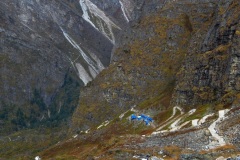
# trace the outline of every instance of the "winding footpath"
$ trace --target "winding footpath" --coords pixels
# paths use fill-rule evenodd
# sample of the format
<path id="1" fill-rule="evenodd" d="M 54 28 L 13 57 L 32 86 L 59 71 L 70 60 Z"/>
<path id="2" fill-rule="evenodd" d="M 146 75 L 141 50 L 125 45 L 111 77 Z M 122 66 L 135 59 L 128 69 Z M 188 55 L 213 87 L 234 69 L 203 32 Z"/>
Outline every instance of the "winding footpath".
<path id="1" fill-rule="evenodd" d="M 152 133 L 152 135 L 156 135 L 160 133 L 175 131 L 180 129 L 184 126 L 192 122 L 192 126 L 199 126 L 206 122 L 207 119 L 215 115 L 214 113 L 206 115 L 199 120 L 200 119 L 196 119 L 189 121 L 187 121 L 180 125 L 178 124 L 180 123 L 182 119 L 195 113 L 197 109 L 193 109 L 189 111 L 189 112 L 185 114 L 180 107 L 176 106 L 173 108 L 173 112 L 172 114 L 168 119 L 164 121 L 163 125 L 160 126 L 156 131 Z M 224 109 L 226 110 L 219 110 L 218 113 L 218 119 L 217 119 L 208 127 L 208 131 L 209 129 L 211 135 L 213 138 L 210 142 L 208 146 L 210 149 L 214 148 L 218 146 L 222 146 L 226 145 L 226 143 L 223 137 L 219 135 L 216 126 L 223 121 L 226 117 L 225 115 L 229 112 L 229 109 Z M 161 130 L 165 127 L 170 124 L 170 130 Z M 178 109 L 181 113 L 180 115 L 176 116 L 177 111 Z"/>
<path id="2" fill-rule="evenodd" d="M 183 109 L 178 106 L 174 106 L 176 107 L 173 107 L 173 112 L 171 116 L 166 120 L 162 123 L 165 124 L 161 126 L 156 130 L 162 132 L 160 130 L 166 126 L 173 122 L 174 124 L 174 121 L 178 121 L 178 119 L 176 119 L 179 117 L 175 117 L 177 118 L 171 119 L 176 115 L 177 111 L 177 109 L 182 113 L 179 115 L 183 115 L 184 114 Z"/>
<path id="3" fill-rule="evenodd" d="M 200 121 L 199 119 L 198 125 L 203 125 L 201 124 L 205 123 L 207 118 L 214 116 L 214 113 L 204 116 Z"/>
<path id="4" fill-rule="evenodd" d="M 212 148 L 213 148 L 219 145 L 222 146 L 226 144 L 226 143 L 222 136 L 219 135 L 218 132 L 216 128 L 217 123 L 221 122 L 224 118 L 225 120 L 225 115 L 229 110 L 227 109 L 225 110 L 221 110 L 219 111 L 219 115 L 218 119 L 211 124 L 208 128 L 208 129 L 213 137 L 218 141 L 218 144 L 215 142 L 214 141 L 209 144 L 209 147 Z"/>
<path id="5" fill-rule="evenodd" d="M 179 127 L 179 124 L 183 118 L 184 118 L 191 115 L 196 112 L 196 109 L 191 109 L 193 110 L 190 110 L 187 114 L 182 116 L 174 122 L 171 124 L 171 128 L 170 131 L 176 131 L 180 129 L 181 128 L 181 124 Z"/>

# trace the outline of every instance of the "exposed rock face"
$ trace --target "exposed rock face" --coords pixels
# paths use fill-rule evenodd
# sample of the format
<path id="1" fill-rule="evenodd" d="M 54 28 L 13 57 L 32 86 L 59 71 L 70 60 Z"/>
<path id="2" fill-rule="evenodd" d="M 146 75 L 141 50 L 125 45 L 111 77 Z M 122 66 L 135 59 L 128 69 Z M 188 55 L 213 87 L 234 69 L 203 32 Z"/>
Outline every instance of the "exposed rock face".
<path id="1" fill-rule="evenodd" d="M 240 77 L 239 40 L 240 32 L 239 19 L 239 2 L 235 0 L 222 0 L 218 3 L 214 0 L 170 0 L 154 0 L 150 1 L 144 0 L 99 0 L 64 0 L 57 1 L 35 0 L 30 2 L 26 0 L 19 1 L 13 0 L 9 1 L 3 0 L 0 4 L 0 34 L 1 82 L 0 87 L 1 91 L 1 109 L 0 116 L 4 125 L 13 124 L 20 126 L 31 126 L 33 122 L 48 119 L 62 119 L 57 116 L 62 113 L 64 117 L 73 112 L 78 100 L 80 87 L 87 86 L 81 92 L 80 103 L 72 118 L 72 131 L 82 131 L 98 125 L 107 120 L 113 119 L 121 113 L 135 106 L 144 110 L 153 108 L 157 111 L 166 109 L 170 106 L 179 105 L 187 107 L 210 103 L 215 103 L 222 107 L 239 104 Z M 13 108 L 14 112 L 10 114 L 10 120 L 3 115 Z"/>
<path id="2" fill-rule="evenodd" d="M 101 24 L 97 22 L 93 26 L 91 21 L 86 20 L 84 16 L 85 12 L 84 7 L 79 4 L 82 1 L 72 0 L 59 1 L 37 0 L 30 1 L 26 0 L 16 1 L 18 0 L 4 0 L 0 2 L 0 54 L 1 66 L 0 70 L 1 78 L 0 85 L 1 109 L 11 107 L 8 105 L 15 105 L 15 109 L 20 108 L 24 110 L 27 108 L 26 117 L 31 116 L 28 112 L 32 109 L 37 112 L 35 116 L 40 120 L 45 118 L 62 111 L 65 109 L 73 110 L 77 103 L 79 94 L 80 87 L 93 80 L 105 67 L 109 65 L 113 44 L 113 37 L 106 36 L 105 32 L 110 32 L 110 36 L 118 32 L 120 28 L 115 20 L 112 20 L 111 15 L 101 16 L 105 12 L 97 11 L 98 17 L 94 17 L 95 13 L 89 15 L 97 21 L 101 21 Z M 100 30 L 101 25 L 103 27 L 107 26 L 107 31 Z M 120 5 L 118 2 L 118 7 L 120 10 Z M 113 10 L 112 14 L 117 12 Z"/>
<path id="3" fill-rule="evenodd" d="M 174 97 L 174 104 L 189 105 L 208 103 L 219 100 L 225 95 L 234 97 L 234 93 L 239 92 L 239 73 L 240 69 L 239 56 L 239 34 L 237 34 L 239 29 L 239 21 L 240 19 L 239 14 L 235 14 L 240 10 L 239 2 L 235 1 L 221 1 L 218 5 L 214 13 L 211 25 L 208 29 L 202 29 L 192 37 L 187 58 L 186 57 L 185 63 L 181 70 L 178 74 Z M 231 104 L 234 98 L 226 103 Z M 222 101 L 228 101 L 223 98 Z"/>
<path id="4" fill-rule="evenodd" d="M 189 107 L 189 106 L 207 103 L 217 102 L 226 107 L 232 104 L 239 90 L 239 12 L 239 2 L 235 0 L 224 0 L 218 3 L 215 1 L 193 1 L 188 0 L 184 1 L 163 1 L 159 2 L 151 1 L 133 1 L 140 6 L 134 9 L 132 14 L 131 28 L 121 35 L 121 40 L 114 52 L 111 65 L 105 70 L 100 75 L 90 86 L 84 89 L 84 94 L 81 95 L 80 105 L 77 109 L 73 117 L 73 130 L 78 130 L 99 124 L 107 119 L 111 119 L 121 112 L 136 105 L 141 108 L 147 107 L 156 107 L 160 110 L 176 104 Z"/>

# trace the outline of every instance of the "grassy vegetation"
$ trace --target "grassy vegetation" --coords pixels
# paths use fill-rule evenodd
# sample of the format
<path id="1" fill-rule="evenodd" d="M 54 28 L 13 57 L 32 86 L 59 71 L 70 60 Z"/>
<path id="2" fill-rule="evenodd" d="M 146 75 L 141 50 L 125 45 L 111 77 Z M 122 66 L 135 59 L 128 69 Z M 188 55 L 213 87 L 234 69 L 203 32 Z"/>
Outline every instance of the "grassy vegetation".
<path id="1" fill-rule="evenodd" d="M 240 31 L 238 30 L 236 30 L 236 35 L 240 36 Z"/>
<path id="2" fill-rule="evenodd" d="M 43 99 L 41 90 L 37 89 L 34 90 L 33 95 L 30 102 L 20 106 L 5 103 L 1 101 L 0 116 L 1 125 L 0 130 L 1 137 L 0 144 L 0 157 L 11 160 L 20 159 L 25 160 L 34 159 L 34 155 L 36 156 L 37 153 L 62 140 L 67 136 L 67 124 L 70 117 L 78 102 L 79 94 L 79 89 L 81 85 L 77 77 L 74 77 L 71 73 L 66 75 L 64 83 L 54 98 L 52 103 L 49 107 L 45 104 Z M 50 109 L 51 117 L 47 116 L 48 109 Z M 44 119 L 40 120 L 42 117 L 46 117 Z"/>
<path id="3" fill-rule="evenodd" d="M 157 121 L 155 122 L 159 124 L 164 122 L 172 115 L 173 111 L 173 109 L 171 108 L 168 109 L 163 111 L 158 114 L 154 117 L 154 120 Z"/>
<path id="4" fill-rule="evenodd" d="M 203 105 L 196 108 L 196 112 L 195 112 L 191 115 L 185 118 L 184 121 L 184 122 L 196 119 L 201 119 L 204 115 L 208 114 L 209 110 L 212 106 L 212 104 L 205 104 L 207 105 Z"/>
<path id="5" fill-rule="evenodd" d="M 39 152 L 46 149 L 50 146 L 57 143 L 59 141 L 60 141 L 66 137 L 66 128 L 65 126 L 61 126 L 61 128 L 51 128 L 51 129 L 43 127 L 36 129 L 32 129 L 22 130 L 1 138 L 0 145 L 1 158 L 4 158 L 10 160 L 25 160 L 34 159 L 34 157 L 38 155 L 38 151 Z"/>
<path id="6" fill-rule="evenodd" d="M 118 117 L 120 113 L 125 111 L 135 104 L 138 104 L 136 108 L 144 112 L 150 113 L 151 110 L 155 112 L 154 119 L 158 124 L 163 122 L 171 116 L 172 112 L 172 108 L 168 108 L 170 104 L 176 75 L 178 72 L 187 52 L 188 45 L 190 38 L 195 30 L 195 25 L 203 25 L 204 29 L 211 24 L 210 19 L 206 20 L 206 24 L 194 24 L 189 20 L 192 18 L 187 15 L 182 14 L 174 18 L 163 17 L 159 12 L 158 14 L 145 17 L 135 26 L 135 33 L 141 33 L 130 38 L 134 39 L 126 45 L 116 49 L 115 55 L 118 56 L 118 60 L 112 64 L 106 69 L 99 76 L 86 90 L 85 94 L 81 98 L 80 106 L 76 111 L 73 118 L 73 128 L 77 128 L 81 129 L 82 126 L 91 126 L 96 127 L 107 119 L 114 119 L 108 126 L 104 127 L 99 131 L 94 131 L 88 135 L 84 135 L 87 141 L 74 141 L 64 144 L 58 148 L 57 146 L 43 153 L 43 157 L 48 158 L 53 157 L 75 159 L 73 158 L 85 159 L 104 154 L 108 151 L 110 157 L 112 158 L 111 153 L 117 154 L 123 152 L 123 148 L 109 151 L 110 148 L 116 148 L 126 143 L 131 138 L 126 138 L 128 134 L 138 135 L 151 133 L 152 128 L 147 126 L 140 122 L 131 122 L 126 118 L 132 114 L 132 112 L 127 112 L 121 121 Z M 210 51 L 203 54 L 198 54 L 199 58 L 204 62 L 212 57 L 218 60 L 225 60 L 229 57 L 224 53 L 229 49 L 229 45 L 221 45 L 213 51 Z M 205 100 L 212 100 L 213 103 L 216 100 L 215 91 L 207 87 L 200 87 L 194 86 L 193 90 L 200 99 Z M 188 121 L 201 118 L 212 111 L 209 109 L 214 107 L 210 104 L 197 106 L 197 112 L 183 120 Z M 174 146 L 169 146 L 166 150 L 177 156 L 181 153 L 180 149 Z M 183 32 L 174 34 L 177 37 L 172 37 L 170 33 L 177 32 L 173 28 L 177 26 Z M 169 44 L 169 40 L 176 40 L 177 47 L 173 47 Z M 119 135 L 124 136 L 124 140 L 118 137 Z M 98 136 L 102 132 L 107 135 Z M 205 18 L 209 15 L 201 15 Z M 120 101 L 125 104 L 122 107 Z M 178 110 L 177 116 L 180 114 Z M 170 159 L 174 157 L 166 157 Z M 194 130 L 188 130 L 189 132 Z"/>
<path id="7" fill-rule="evenodd" d="M 70 73 L 65 76 L 64 83 L 55 96 L 52 101 L 52 103 L 48 107 L 45 103 L 43 99 L 43 94 L 41 90 L 36 88 L 33 90 L 33 94 L 29 103 L 24 103 L 26 104 L 20 105 L 8 104 L 1 101 L 0 106 L 1 104 L 0 113 L 0 119 L 3 127 L 0 128 L 0 133 L 3 137 L 3 135 L 7 135 L 13 132 L 29 128 L 37 128 L 41 126 L 55 127 L 61 125 L 61 123 L 67 121 L 71 116 L 74 110 L 78 103 L 80 86 L 82 86 L 77 77 Z"/>
<path id="8" fill-rule="evenodd" d="M 75 76 L 71 73 L 67 73 L 69 74 L 66 74 L 64 79 L 64 83 L 57 94 L 54 98 L 53 102 L 50 106 L 51 116 L 52 117 L 48 120 L 55 125 L 60 122 L 63 121 L 65 121 L 71 117 L 74 111 L 78 104 L 80 93 L 79 91 L 82 86 L 83 88 L 83 83 L 78 80 L 78 77 Z"/>

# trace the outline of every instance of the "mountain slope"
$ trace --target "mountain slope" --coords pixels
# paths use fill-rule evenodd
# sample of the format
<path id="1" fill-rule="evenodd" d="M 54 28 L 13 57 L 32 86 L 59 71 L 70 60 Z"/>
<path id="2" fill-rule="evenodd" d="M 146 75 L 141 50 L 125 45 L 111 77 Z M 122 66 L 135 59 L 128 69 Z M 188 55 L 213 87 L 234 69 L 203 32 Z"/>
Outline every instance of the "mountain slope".
<path id="1" fill-rule="evenodd" d="M 9 1 L 1 1 L 0 4 L 1 11 L 0 16 L 0 42 L 1 74 L 0 91 L 1 116 L 6 112 L 13 110 L 8 119 L 1 119 L 6 127 L 10 125 L 17 126 L 18 129 L 31 126 L 44 120 L 53 119 L 57 116 L 62 119 L 70 116 L 78 101 L 79 94 L 79 90 L 89 82 L 93 80 L 105 67 L 109 65 L 111 54 L 114 44 L 106 35 L 104 31 L 100 30 L 94 28 L 91 23 L 83 18 L 85 13 L 78 1 L 70 1 L 66 0 L 52 1 L 37 0 L 31 1 L 20 1 L 13 0 Z M 102 21 L 94 26 L 110 25 L 111 34 L 119 32 L 120 27 L 113 28 L 112 24 L 107 21 L 101 19 L 101 16 L 94 19 Z M 16 116 L 18 110 L 24 114 L 21 120 Z M 12 119 L 16 119 L 16 125 L 10 122 Z"/>
<path id="2" fill-rule="evenodd" d="M 135 105 L 147 107 L 147 101 L 158 99 L 164 99 L 162 104 L 157 104 L 159 108 L 164 109 L 168 108 L 171 101 L 172 93 L 177 79 L 176 76 L 184 61 L 188 53 L 189 46 L 193 40 L 192 38 L 199 30 L 209 28 L 215 17 L 208 16 L 214 14 L 216 5 L 211 3 L 197 2 L 177 2 L 162 3 L 158 10 L 152 13 L 149 10 L 149 6 L 152 6 L 152 3 L 148 4 L 147 1 L 142 7 L 141 19 L 132 22 L 132 30 L 122 35 L 123 38 L 119 46 L 115 51 L 113 56 L 111 65 L 99 75 L 99 77 L 93 82 L 91 86 L 86 88 L 80 99 L 80 104 L 73 116 L 73 128 L 82 127 L 86 125 L 97 125 L 108 118 L 112 118 L 121 111 L 128 109 Z M 104 116 L 106 113 L 109 117 Z"/>
<path id="3" fill-rule="evenodd" d="M 214 128 L 221 124 L 222 118 L 217 119 L 218 111 L 239 110 L 239 47 L 239 10 L 240 5 L 238 1 L 232 0 L 233 1 L 224 0 L 217 3 L 214 1 L 184 1 L 174 1 L 163 3 L 157 10 L 150 12 L 148 9 L 151 3 L 146 1 L 141 7 L 141 11 L 140 18 L 132 21 L 130 30 L 122 34 L 122 39 L 115 51 L 110 66 L 101 73 L 88 87 L 84 88 L 83 93 L 80 98 L 80 103 L 73 116 L 72 121 L 71 134 L 82 133 L 86 131 L 91 132 L 87 139 L 97 145 L 99 142 L 97 137 L 109 137 L 116 138 L 116 135 L 133 134 L 138 133 L 143 134 L 158 133 L 165 130 L 171 135 L 165 140 L 157 142 L 163 145 L 171 145 L 173 138 L 177 145 L 184 148 L 185 144 L 178 142 L 179 137 L 186 139 L 190 134 L 191 138 L 189 144 L 190 148 L 194 150 L 194 142 L 200 140 L 195 138 L 198 136 L 205 138 L 205 130 L 209 130 L 210 134 L 210 139 L 203 139 L 203 144 L 199 142 L 200 147 L 216 148 L 219 144 L 225 147 L 223 141 L 229 140 L 227 144 L 234 144 L 230 148 L 234 147 L 237 154 L 239 146 L 231 142 L 230 137 L 224 136 L 224 132 L 232 127 L 237 131 L 239 118 L 238 112 L 234 113 L 230 119 L 236 116 L 232 126 L 226 126 L 226 130 L 222 131 L 222 136 L 215 132 Z M 145 130 L 141 126 L 134 129 L 134 124 L 129 124 L 118 118 L 119 115 L 126 112 L 128 118 L 134 109 L 138 110 L 138 114 L 145 113 L 153 117 L 156 122 L 152 127 Z M 158 136 L 155 138 L 147 139 L 145 145 L 137 144 L 136 146 L 132 143 L 141 140 L 137 138 L 130 142 L 120 142 L 119 145 L 132 146 L 132 150 L 141 150 L 144 146 L 155 147 L 152 143 L 163 136 Z M 197 113 L 180 115 L 178 112 L 174 118 L 170 118 L 172 107 L 180 106 L 185 113 L 191 112 L 192 108 Z M 118 141 L 107 147 L 106 152 L 98 155 L 103 157 L 114 149 L 118 149 Z M 106 136 L 95 129 L 105 122 L 110 122 L 111 126 L 103 130 Z M 215 114 L 209 120 L 198 129 L 197 122 L 206 116 Z M 96 146 L 96 150 L 92 151 L 93 154 L 100 148 Z M 237 141 L 240 135 L 234 134 L 236 137 Z M 159 131 L 154 127 L 160 127 Z M 228 121 L 224 121 L 225 125 L 229 122 Z M 169 117 L 171 121 L 166 121 Z M 120 147 L 122 149 L 129 153 L 128 151 Z"/>
<path id="4" fill-rule="evenodd" d="M 240 65 L 239 60 L 239 17 L 240 3 L 236 0 L 222 0 L 217 2 L 213 0 L 151 0 L 113 0 L 99 1 L 95 0 L 65 1 L 38 1 L 13 3 L 14 7 L 25 6 L 17 15 L 18 24 L 22 23 L 28 28 L 39 32 L 32 32 L 46 38 L 42 41 L 26 41 L 31 37 L 30 33 L 17 28 L 11 29 L 19 31 L 13 34 L 6 29 L 12 21 L 3 11 L 0 15 L 4 21 L 1 31 L 4 55 L 2 59 L 4 78 L 3 82 L 5 89 L 2 96 L 5 101 L 16 95 L 21 95 L 20 100 L 14 101 L 20 106 L 4 106 L 16 111 L 6 116 L 9 111 L 3 109 L 0 115 L 4 125 L 10 124 L 9 131 L 15 124 L 15 130 L 19 130 L 23 126 L 32 126 L 31 117 L 35 118 L 39 121 L 46 119 L 50 120 L 52 124 L 57 124 L 74 112 L 71 121 L 61 125 L 54 133 L 40 125 L 38 129 L 40 140 L 35 140 L 39 137 L 32 136 L 30 130 L 24 130 L 2 138 L 3 142 L 0 146 L 3 158 L 19 158 L 32 159 L 38 155 L 44 159 L 191 159 L 216 159 L 221 156 L 236 158 L 239 153 L 239 107 L 240 103 L 239 82 Z M 52 70 L 42 79 L 34 75 L 35 88 L 29 98 L 16 92 L 9 93 L 8 87 L 19 87 L 21 91 L 22 85 L 15 82 L 8 84 L 12 80 L 19 80 L 10 76 L 26 73 L 23 67 L 15 68 L 15 64 L 9 69 L 10 64 L 19 58 L 13 59 L 17 55 L 21 57 L 35 67 L 26 71 L 42 74 L 49 70 L 50 63 L 44 63 L 38 60 L 32 61 L 33 56 L 24 56 L 23 52 L 29 55 L 30 49 L 35 50 L 40 48 L 39 55 L 44 56 L 46 61 L 54 62 L 55 68 L 62 67 L 61 75 L 52 75 Z M 40 24 L 32 27 L 27 12 L 32 5 L 41 8 L 42 14 L 35 16 L 42 20 Z M 147 127 L 142 121 L 131 120 L 131 114 L 139 115 L 144 114 L 154 119 Z M 46 90 L 46 82 L 55 89 Z M 14 145 L 15 141 L 26 144 L 24 146 Z M 74 110 L 77 103 L 80 88 L 80 95 L 78 107 Z M 35 142 L 41 147 L 31 148 Z M 53 29 L 49 30 L 45 27 L 46 23 Z M 10 39 L 20 43 L 8 43 Z M 22 46 L 28 46 L 28 50 L 22 50 Z M 9 151 L 5 153 L 5 141 Z M 0 2 L 4 6 L 9 7 L 8 3 Z M 25 80 L 27 85 L 32 81 Z M 58 53 L 54 58 L 52 53 Z M 16 40 L 17 33 L 20 40 Z M 21 52 L 17 52 L 19 46 Z M 28 76 L 23 75 L 23 79 Z M 32 139 L 28 139 L 29 134 Z"/>

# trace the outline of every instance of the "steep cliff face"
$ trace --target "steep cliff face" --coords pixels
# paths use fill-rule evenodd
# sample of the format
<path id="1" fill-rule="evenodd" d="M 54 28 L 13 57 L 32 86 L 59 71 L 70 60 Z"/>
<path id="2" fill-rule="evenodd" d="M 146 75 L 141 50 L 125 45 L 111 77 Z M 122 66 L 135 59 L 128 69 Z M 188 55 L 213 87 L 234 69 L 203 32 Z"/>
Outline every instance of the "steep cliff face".
<path id="1" fill-rule="evenodd" d="M 181 159 L 191 159 L 196 155 L 184 155 L 187 148 L 193 149 L 188 152 L 203 150 L 209 153 L 204 159 L 216 158 L 219 153 L 212 155 L 212 151 L 205 148 L 225 147 L 226 142 L 231 142 L 234 146 L 229 150 L 239 148 L 239 131 L 240 79 L 239 39 L 240 33 L 240 2 L 236 0 L 128 0 L 35 0 L 31 1 L 3 0 L 0 4 L 0 38 L 1 80 L 0 84 L 1 94 L 0 120 L 3 132 L 34 126 L 39 121 L 49 120 L 56 124 L 70 116 L 78 102 L 80 102 L 72 117 L 70 132 L 68 134 L 67 125 L 55 132 L 41 129 L 33 131 L 37 134 L 33 136 L 31 130 L 20 132 L 1 138 L 0 145 L 1 154 L 8 159 L 14 154 L 26 153 L 33 159 L 31 151 L 40 149 L 32 144 L 37 142 L 41 146 L 40 150 L 52 144 L 59 143 L 42 153 L 43 158 L 84 159 L 92 158 L 113 159 L 132 159 L 136 153 L 150 152 L 162 158 L 176 158 L 176 150 L 178 156 L 187 157 Z M 150 115 L 154 120 L 150 127 L 138 121 L 129 121 L 131 113 Z M 162 155 L 166 148 L 173 153 Z M 63 142 L 67 134 L 73 137 Z M 17 147 L 11 140 L 19 142 Z M 164 148 L 158 154 L 159 147 Z M 39 136 L 41 142 L 36 140 Z"/>
<path id="2" fill-rule="evenodd" d="M 24 113 L 23 124 L 30 125 L 29 121 L 38 121 L 54 117 L 60 113 L 65 114 L 64 112 L 72 112 L 78 101 L 79 93 L 79 89 L 94 79 L 105 67 L 109 65 L 111 54 L 115 41 L 114 33 L 116 34 L 121 30 L 113 16 L 107 14 L 90 1 L 65 0 L 57 1 L 36 0 L 32 1 L 23 0 L 19 1 L 15 0 L 7 1 L 4 0 L 0 2 L 0 55 L 1 65 L 0 72 L 1 76 L 0 87 L 1 114 L 3 118 L 5 113 L 13 109 L 13 112 L 9 113 L 9 121 L 14 118 L 18 119 L 17 114 L 17 110 Z M 113 10 L 110 14 L 114 14 L 117 10 Z M 123 15 L 121 21 L 125 21 Z M 120 10 L 120 5 L 118 2 L 118 7 Z"/>
<path id="3" fill-rule="evenodd" d="M 229 1 L 222 1 L 218 3 L 214 1 L 164 1 L 160 2 L 150 1 L 133 1 L 142 5 L 131 13 L 136 15 L 135 19 L 131 21 L 131 28 L 121 35 L 122 39 L 115 51 L 113 56 L 111 65 L 99 75 L 99 76 L 89 87 L 85 88 L 80 99 L 80 104 L 73 116 L 73 130 L 80 130 L 95 126 L 108 119 L 112 119 L 120 113 L 132 107 L 140 108 L 148 111 L 153 110 L 158 112 L 172 106 L 176 105 L 185 106 L 186 109 L 216 102 L 216 108 L 225 108 L 230 106 L 237 98 L 236 96 L 239 92 L 239 51 L 238 47 L 239 35 L 238 31 L 239 19 L 239 2 L 235 0 Z"/>
<path id="4" fill-rule="evenodd" d="M 45 160 L 57 157 L 83 159 L 193 159 L 228 159 L 235 159 L 239 158 L 239 107 L 240 103 L 239 84 L 239 32 L 240 2 L 236 0 L 223 0 L 219 1 L 211 0 L 191 0 L 151 1 L 137 0 L 135 1 L 119 1 L 123 4 L 135 4 L 127 9 L 124 16 L 130 27 L 117 36 L 120 40 L 113 53 L 110 66 L 101 72 L 98 77 L 82 90 L 80 98 L 80 104 L 73 114 L 71 129 L 72 138 L 45 151 L 41 155 Z M 148 120 L 142 118 L 144 113 Z M 143 122 L 150 123 L 147 127 Z M 141 115 L 137 117 L 131 114 Z M 150 122 L 151 117 L 154 121 Z M 127 11 L 131 11 L 130 15 Z"/>
<path id="5" fill-rule="evenodd" d="M 240 8 L 238 1 L 221 1 L 216 8 L 214 13 L 212 16 L 213 20 L 210 26 L 206 29 L 202 29 L 191 38 L 187 57 L 183 66 L 178 74 L 174 97 L 173 98 L 173 104 L 192 106 L 200 104 L 216 102 L 226 107 L 231 105 L 239 92 L 239 66 L 239 25 L 240 17 L 238 13 Z"/>

